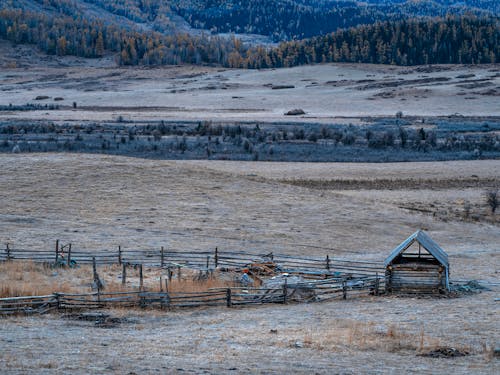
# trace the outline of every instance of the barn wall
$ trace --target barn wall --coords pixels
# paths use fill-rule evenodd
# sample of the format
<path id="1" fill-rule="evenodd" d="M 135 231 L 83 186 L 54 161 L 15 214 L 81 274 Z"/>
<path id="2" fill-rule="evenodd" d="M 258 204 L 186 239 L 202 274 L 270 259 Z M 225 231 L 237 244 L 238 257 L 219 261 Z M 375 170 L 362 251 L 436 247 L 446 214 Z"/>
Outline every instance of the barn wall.
<path id="1" fill-rule="evenodd" d="M 446 276 L 444 267 L 433 264 L 425 264 L 414 262 L 415 263 L 395 264 L 388 267 L 386 275 L 387 276 L 386 281 L 388 285 L 388 290 L 395 292 L 399 291 L 436 292 L 440 289 L 445 289 L 446 285 L 445 280 Z"/>

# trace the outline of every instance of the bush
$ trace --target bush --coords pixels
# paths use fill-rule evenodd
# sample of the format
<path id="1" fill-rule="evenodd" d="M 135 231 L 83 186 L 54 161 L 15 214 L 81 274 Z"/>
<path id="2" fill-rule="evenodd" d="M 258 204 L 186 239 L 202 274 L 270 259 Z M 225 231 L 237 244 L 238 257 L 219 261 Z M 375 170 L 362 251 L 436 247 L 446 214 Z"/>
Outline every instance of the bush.
<path id="1" fill-rule="evenodd" d="M 313 143 L 317 142 L 318 138 L 315 132 L 311 132 L 308 137 L 308 140 L 311 142 L 315 142 Z"/>
<path id="2" fill-rule="evenodd" d="M 493 215 L 500 204 L 500 199 L 499 192 L 495 190 L 491 190 L 486 193 L 486 201 Z"/>
<path id="3" fill-rule="evenodd" d="M 351 145 L 355 143 L 356 137 L 351 131 L 347 131 L 344 135 L 342 141 L 344 145 Z"/>
<path id="4" fill-rule="evenodd" d="M 160 141 L 162 137 L 162 133 L 157 129 L 155 130 L 154 130 L 152 134 L 155 141 Z"/>
<path id="5" fill-rule="evenodd" d="M 304 115 L 305 113 L 305 111 L 301 109 L 292 109 L 294 110 L 289 110 L 289 111 L 285 113 L 285 115 L 290 116 Z"/>

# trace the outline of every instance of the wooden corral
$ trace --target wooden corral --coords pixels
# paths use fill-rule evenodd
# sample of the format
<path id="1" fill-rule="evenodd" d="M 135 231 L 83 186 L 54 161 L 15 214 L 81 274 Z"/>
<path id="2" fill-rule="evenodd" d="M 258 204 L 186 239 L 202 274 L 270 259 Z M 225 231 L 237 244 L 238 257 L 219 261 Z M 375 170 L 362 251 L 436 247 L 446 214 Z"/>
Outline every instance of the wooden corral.
<path id="1" fill-rule="evenodd" d="M 385 260 L 386 276 L 386 291 L 391 292 L 414 293 L 441 293 L 449 291 L 449 267 L 448 256 L 440 246 L 430 237 L 424 232 L 420 230 L 414 233 L 393 250 L 389 257 Z"/>

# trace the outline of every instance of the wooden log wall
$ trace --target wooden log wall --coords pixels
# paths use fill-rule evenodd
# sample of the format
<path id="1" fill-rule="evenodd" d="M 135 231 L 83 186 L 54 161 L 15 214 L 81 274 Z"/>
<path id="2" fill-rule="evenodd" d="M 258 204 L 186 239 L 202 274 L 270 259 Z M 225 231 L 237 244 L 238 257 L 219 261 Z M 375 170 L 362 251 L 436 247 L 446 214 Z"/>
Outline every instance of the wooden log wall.
<path id="1" fill-rule="evenodd" d="M 405 263 L 403 264 L 393 264 L 387 271 L 388 289 L 392 292 L 435 292 L 446 288 L 445 272 L 444 267 L 439 265 L 415 263 Z"/>

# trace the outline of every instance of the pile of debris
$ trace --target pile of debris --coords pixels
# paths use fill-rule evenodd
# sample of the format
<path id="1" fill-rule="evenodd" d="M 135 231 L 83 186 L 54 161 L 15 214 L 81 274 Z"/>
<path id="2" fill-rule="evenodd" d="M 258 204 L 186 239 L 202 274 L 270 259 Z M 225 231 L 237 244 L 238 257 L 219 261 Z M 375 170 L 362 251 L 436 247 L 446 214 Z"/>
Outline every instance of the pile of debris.
<path id="1" fill-rule="evenodd" d="M 457 284 L 459 283 L 453 283 L 450 287 L 451 291 L 457 293 L 466 294 L 479 293 L 483 291 L 487 291 L 492 290 L 481 284 L 476 280 L 471 280 L 469 281 L 464 283 Z"/>
<path id="2" fill-rule="evenodd" d="M 263 289 L 272 290 L 285 290 L 286 285 L 287 300 L 291 301 L 302 302 L 314 301 L 316 297 L 314 288 L 310 285 L 300 276 L 290 275 L 285 273 L 273 277 L 265 281 L 262 286 Z"/>

